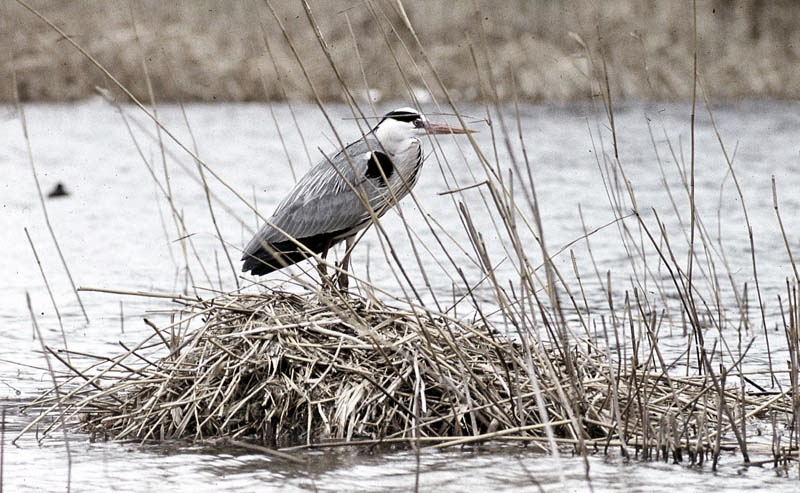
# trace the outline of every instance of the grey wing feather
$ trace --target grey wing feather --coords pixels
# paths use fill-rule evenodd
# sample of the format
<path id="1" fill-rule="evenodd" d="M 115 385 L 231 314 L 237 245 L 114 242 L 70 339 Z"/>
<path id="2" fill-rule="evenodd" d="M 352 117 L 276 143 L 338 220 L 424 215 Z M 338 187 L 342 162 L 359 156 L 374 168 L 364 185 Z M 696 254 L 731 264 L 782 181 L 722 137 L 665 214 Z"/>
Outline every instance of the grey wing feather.
<path id="1" fill-rule="evenodd" d="M 245 249 L 248 253 L 259 248 L 262 242 L 273 243 L 287 240 L 287 234 L 297 239 L 355 228 L 367 222 L 371 216 L 364 199 L 375 208 L 380 206 L 380 192 L 364 179 L 369 151 L 379 145 L 373 138 L 369 144 L 362 139 L 347 147 L 329 159 L 324 159 L 302 177 L 289 194 L 278 206 L 274 214 Z"/>

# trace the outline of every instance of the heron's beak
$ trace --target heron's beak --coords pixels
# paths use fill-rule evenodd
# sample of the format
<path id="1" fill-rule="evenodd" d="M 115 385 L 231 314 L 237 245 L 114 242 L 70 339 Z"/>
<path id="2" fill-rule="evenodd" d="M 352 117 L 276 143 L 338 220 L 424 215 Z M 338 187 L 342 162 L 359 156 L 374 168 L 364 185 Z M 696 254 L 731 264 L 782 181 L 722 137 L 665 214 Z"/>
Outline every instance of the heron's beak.
<path id="1" fill-rule="evenodd" d="M 463 134 L 474 133 L 478 131 L 466 128 L 457 127 L 453 127 L 443 123 L 425 122 L 425 129 L 428 134 Z"/>

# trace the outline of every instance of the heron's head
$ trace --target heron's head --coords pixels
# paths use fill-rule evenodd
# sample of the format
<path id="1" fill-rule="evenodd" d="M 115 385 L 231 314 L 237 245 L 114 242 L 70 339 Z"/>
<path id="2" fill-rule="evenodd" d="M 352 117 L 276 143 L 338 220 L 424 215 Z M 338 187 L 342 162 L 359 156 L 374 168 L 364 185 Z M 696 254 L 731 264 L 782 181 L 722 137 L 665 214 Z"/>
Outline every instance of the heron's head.
<path id="1" fill-rule="evenodd" d="M 394 142 L 400 143 L 421 134 L 463 134 L 475 132 L 474 130 L 458 127 L 453 127 L 443 123 L 431 122 L 415 108 L 403 107 L 392 111 L 383 116 L 381 120 L 373 130 L 374 134 L 384 146 L 390 146 Z"/>

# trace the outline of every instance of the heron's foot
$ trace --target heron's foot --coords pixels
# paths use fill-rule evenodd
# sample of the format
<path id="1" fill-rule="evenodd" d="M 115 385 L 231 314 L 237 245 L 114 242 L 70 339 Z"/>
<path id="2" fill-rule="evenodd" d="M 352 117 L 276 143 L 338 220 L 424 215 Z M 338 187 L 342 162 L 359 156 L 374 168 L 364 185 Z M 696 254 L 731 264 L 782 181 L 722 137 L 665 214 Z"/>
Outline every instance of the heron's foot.
<path id="1" fill-rule="evenodd" d="M 317 266 L 317 270 L 319 274 L 321 289 L 327 292 L 339 291 L 346 294 L 349 287 L 349 280 L 350 278 L 347 272 L 337 269 L 337 272 L 329 274 L 326 264 L 319 263 Z"/>

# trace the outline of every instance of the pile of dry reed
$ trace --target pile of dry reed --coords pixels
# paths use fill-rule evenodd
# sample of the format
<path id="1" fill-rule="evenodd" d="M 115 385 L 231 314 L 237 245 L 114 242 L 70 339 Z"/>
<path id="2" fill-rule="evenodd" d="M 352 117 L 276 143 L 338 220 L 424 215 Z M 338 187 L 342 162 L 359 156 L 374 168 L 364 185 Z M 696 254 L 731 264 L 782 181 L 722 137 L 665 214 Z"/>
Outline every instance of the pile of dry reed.
<path id="1" fill-rule="evenodd" d="M 42 411 L 23 433 L 46 419 L 53 420 L 46 432 L 73 422 L 78 430 L 119 440 L 210 439 L 250 439 L 271 447 L 352 443 L 434 442 L 443 446 L 497 438 L 589 446 L 619 447 L 626 455 L 630 446 L 646 457 L 680 457 L 684 449 L 694 459 L 720 450 L 722 434 L 737 432 L 743 420 L 772 411 L 790 414 L 791 396 L 751 396 L 723 388 L 716 377 L 670 377 L 667 373 L 615 363 L 598 351 L 545 349 L 536 341 L 524 345 L 481 324 L 465 323 L 420 309 L 397 309 L 373 299 L 348 297 L 332 292 L 297 294 L 281 291 L 269 291 L 259 295 L 238 293 L 205 301 L 181 299 L 183 320 L 157 333 L 168 354 L 155 361 L 144 354 L 149 340 L 115 358 L 104 358 L 89 371 L 71 370 L 70 380 L 30 405 Z M 176 337 L 174 328 L 202 319 L 201 326 Z"/>
<path id="2" fill-rule="evenodd" d="M 518 347 L 481 326 L 473 326 L 423 313 L 390 309 L 376 301 L 332 296 L 324 293 L 302 296 L 285 292 L 269 292 L 262 295 L 239 294 L 191 304 L 190 309 L 204 316 L 203 325 L 180 340 L 164 340 L 171 352 L 164 358 L 134 369 L 138 351 L 132 351 L 123 358 L 114 358 L 114 377 L 108 387 L 100 387 L 97 379 L 81 373 L 85 383 L 57 399 L 59 405 L 50 408 L 81 415 L 80 429 L 121 439 L 216 438 L 260 437 L 261 442 L 278 446 L 334 440 L 423 436 L 433 437 L 481 434 L 493 428 L 511 428 L 518 419 L 511 397 L 529 386 L 524 372 L 508 370 L 523 365 Z M 113 374 L 106 368 L 101 375 L 107 379 Z"/>

